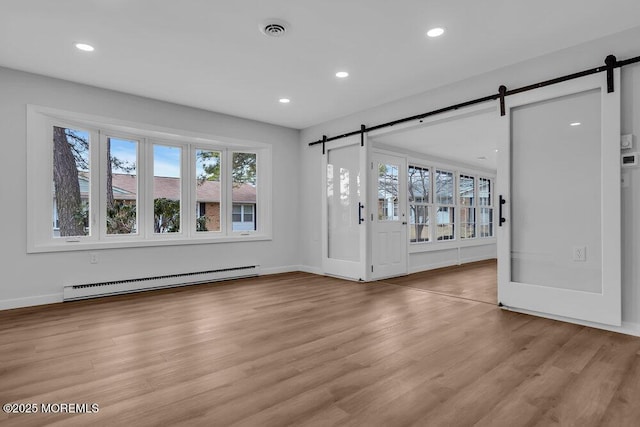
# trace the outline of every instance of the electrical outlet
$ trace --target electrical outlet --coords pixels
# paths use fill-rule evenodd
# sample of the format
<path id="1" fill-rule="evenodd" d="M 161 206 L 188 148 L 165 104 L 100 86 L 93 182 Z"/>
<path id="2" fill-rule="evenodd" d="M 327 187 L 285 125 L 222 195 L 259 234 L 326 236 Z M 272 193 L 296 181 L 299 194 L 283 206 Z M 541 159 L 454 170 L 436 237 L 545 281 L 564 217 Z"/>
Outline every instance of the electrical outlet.
<path id="1" fill-rule="evenodd" d="M 90 264 L 97 264 L 98 262 L 98 257 L 97 253 L 89 253 L 89 260 Z"/>
<path id="2" fill-rule="evenodd" d="M 573 261 L 582 262 L 586 261 L 586 247 L 584 246 L 574 246 L 573 249 Z"/>

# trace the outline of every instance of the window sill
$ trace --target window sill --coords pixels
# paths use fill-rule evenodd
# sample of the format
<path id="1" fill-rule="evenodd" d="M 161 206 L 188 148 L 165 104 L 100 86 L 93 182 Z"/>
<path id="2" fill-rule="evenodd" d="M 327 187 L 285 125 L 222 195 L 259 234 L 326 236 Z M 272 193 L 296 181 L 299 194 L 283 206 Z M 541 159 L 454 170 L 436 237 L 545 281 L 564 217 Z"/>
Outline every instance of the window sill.
<path id="1" fill-rule="evenodd" d="M 37 253 L 60 252 L 109 249 L 132 248 L 193 245 L 206 244 L 231 243 L 245 242 L 268 241 L 272 240 L 272 236 L 267 234 L 261 234 L 253 233 L 248 235 L 239 235 L 210 238 L 206 237 L 200 238 L 171 238 L 164 240 L 130 240 L 126 241 L 122 240 L 114 241 L 78 241 L 70 242 L 64 241 L 42 244 L 30 245 L 27 249 L 27 253 Z"/>
<path id="2" fill-rule="evenodd" d="M 409 253 L 416 253 L 436 251 L 478 246 L 492 245 L 497 243 L 497 239 L 494 237 L 490 238 L 479 238 L 448 241 L 444 241 L 420 243 L 409 243 Z"/>

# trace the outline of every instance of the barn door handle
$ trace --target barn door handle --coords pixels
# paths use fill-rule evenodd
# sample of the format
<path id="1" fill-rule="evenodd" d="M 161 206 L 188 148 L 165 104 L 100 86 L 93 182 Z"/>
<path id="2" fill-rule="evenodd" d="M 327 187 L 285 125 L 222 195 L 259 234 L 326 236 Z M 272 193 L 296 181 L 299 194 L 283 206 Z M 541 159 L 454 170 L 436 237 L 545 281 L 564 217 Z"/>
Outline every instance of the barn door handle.
<path id="1" fill-rule="evenodd" d="M 359 208 L 358 215 L 358 223 L 361 224 L 365 221 L 363 217 L 362 216 L 362 211 L 364 207 L 364 205 L 361 205 L 363 204 L 359 202 L 359 205 L 358 210 Z"/>
<path id="2" fill-rule="evenodd" d="M 499 226 L 501 227 L 504 222 L 506 222 L 506 220 L 503 216 L 503 206 L 506 202 L 506 200 L 501 196 L 503 195 L 499 195 Z"/>

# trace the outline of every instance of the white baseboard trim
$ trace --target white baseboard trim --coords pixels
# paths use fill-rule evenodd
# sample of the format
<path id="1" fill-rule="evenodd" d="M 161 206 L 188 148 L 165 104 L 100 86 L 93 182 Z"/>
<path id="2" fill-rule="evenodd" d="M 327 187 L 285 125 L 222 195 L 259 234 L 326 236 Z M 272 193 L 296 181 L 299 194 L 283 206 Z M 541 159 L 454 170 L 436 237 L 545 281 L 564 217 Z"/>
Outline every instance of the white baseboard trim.
<path id="1" fill-rule="evenodd" d="M 0 300 L 0 310 L 4 310 L 50 304 L 63 302 L 63 293 L 36 296 L 12 299 Z M 260 275 L 267 275 L 284 273 L 302 271 L 313 272 L 311 273 L 322 274 L 321 272 L 309 271 L 311 269 L 298 265 L 293 265 L 287 266 L 260 269 Z"/>
<path id="2" fill-rule="evenodd" d="M 483 261 L 492 259 L 496 259 L 496 256 L 491 255 L 493 256 L 478 256 L 474 257 L 462 258 L 460 261 L 461 264 Z"/>
<path id="3" fill-rule="evenodd" d="M 308 266 L 304 265 L 300 265 L 299 267 L 298 265 L 298 271 L 299 271 L 312 274 L 320 275 L 324 275 L 324 273 L 320 267 Z"/>
<path id="4" fill-rule="evenodd" d="M 495 259 L 495 256 L 490 255 L 488 256 L 482 256 L 470 257 L 458 260 L 453 259 L 436 263 L 424 265 L 409 267 L 409 274 L 411 274 L 430 270 L 447 267 L 456 266 L 468 263 L 477 262 L 486 260 Z"/>
<path id="5" fill-rule="evenodd" d="M 626 334 L 640 337 L 640 323 L 632 322 L 627 322 L 623 321 L 622 324 L 621 329 L 621 333 L 625 333 Z"/>
<path id="6" fill-rule="evenodd" d="M 63 302 L 63 293 L 57 293 L 55 294 L 43 295 L 37 296 L 20 298 L 12 299 L 0 300 L 0 310 L 7 310 L 11 309 L 27 307 L 50 304 L 55 303 L 59 303 Z"/>
<path id="7" fill-rule="evenodd" d="M 515 312 L 551 319 L 568 323 L 572 323 L 593 328 L 615 332 L 640 337 L 640 324 L 633 322 L 627 322 L 623 321 L 621 326 L 608 325 L 592 322 L 569 318 L 561 316 L 543 313 L 534 311 L 503 306 L 502 309 Z"/>
<path id="8" fill-rule="evenodd" d="M 458 260 L 451 260 L 447 261 L 444 261 L 436 263 L 411 267 L 409 269 L 409 274 L 412 274 L 435 269 L 459 265 Z"/>
<path id="9" fill-rule="evenodd" d="M 297 265 L 290 265 L 292 266 L 287 266 L 267 268 L 261 268 L 260 275 L 267 275 L 287 273 L 300 271 L 301 266 Z"/>

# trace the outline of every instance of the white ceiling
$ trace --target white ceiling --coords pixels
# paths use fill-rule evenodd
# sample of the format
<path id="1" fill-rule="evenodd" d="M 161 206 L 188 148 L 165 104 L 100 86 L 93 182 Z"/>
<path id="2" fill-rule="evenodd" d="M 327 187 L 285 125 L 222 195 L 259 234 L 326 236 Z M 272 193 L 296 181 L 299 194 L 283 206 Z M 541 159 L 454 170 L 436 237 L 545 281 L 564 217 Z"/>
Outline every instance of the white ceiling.
<path id="1" fill-rule="evenodd" d="M 640 25 L 640 0 L 489 0 L 477 1 L 413 0 L 181 0 L 1 0 L 0 5 L 0 65 L 102 87 L 295 128 L 303 128 L 540 55 L 628 29 Z M 268 38 L 258 31 L 259 23 L 273 17 L 289 21 L 292 30 L 283 38 Z M 446 28 L 445 35 L 435 40 L 424 37 L 427 29 L 437 26 Z M 80 41 L 92 44 L 97 50 L 88 54 L 75 50 L 73 43 Z M 347 70 L 352 75 L 341 82 L 333 76 L 337 70 Z M 280 97 L 292 98 L 287 106 L 278 103 Z"/>
<path id="2" fill-rule="evenodd" d="M 487 111 L 445 120 L 441 120 L 419 126 L 374 137 L 373 140 L 389 146 L 411 151 L 432 157 L 459 162 L 472 166 L 495 171 L 497 167 L 497 145 L 504 132 L 500 116 L 495 109 Z"/>

